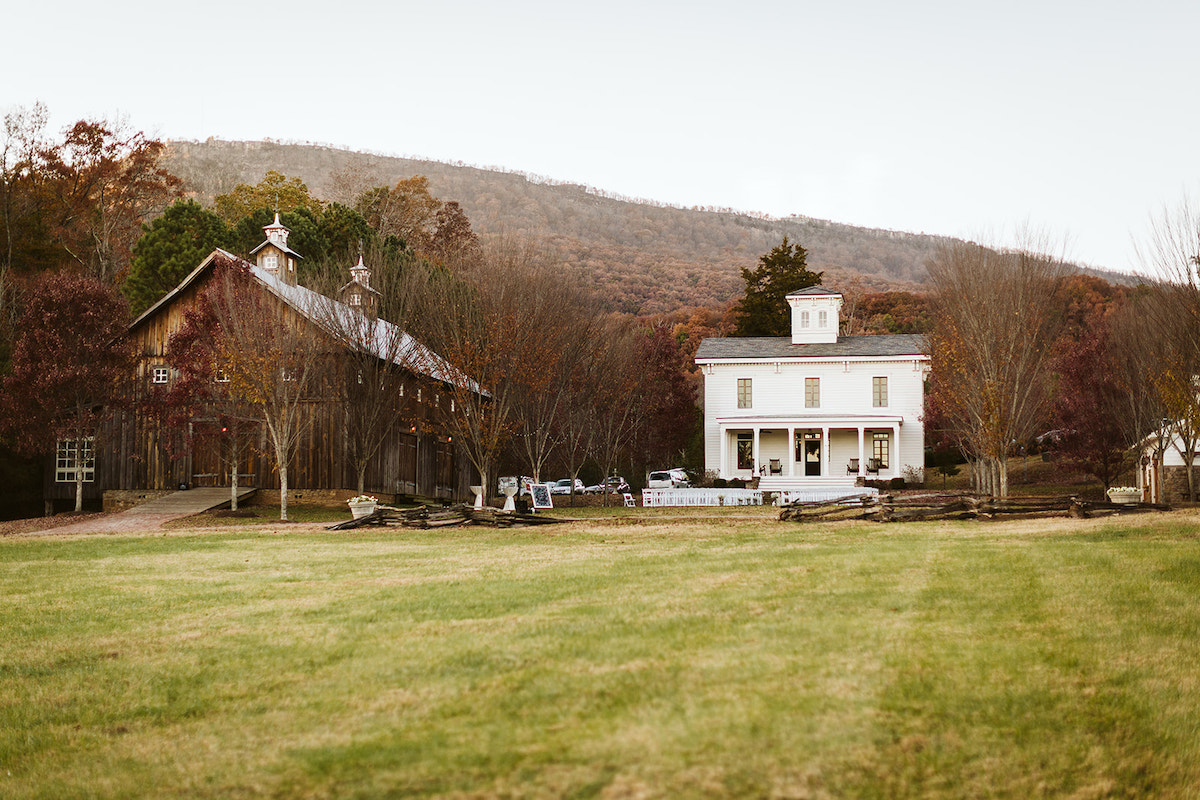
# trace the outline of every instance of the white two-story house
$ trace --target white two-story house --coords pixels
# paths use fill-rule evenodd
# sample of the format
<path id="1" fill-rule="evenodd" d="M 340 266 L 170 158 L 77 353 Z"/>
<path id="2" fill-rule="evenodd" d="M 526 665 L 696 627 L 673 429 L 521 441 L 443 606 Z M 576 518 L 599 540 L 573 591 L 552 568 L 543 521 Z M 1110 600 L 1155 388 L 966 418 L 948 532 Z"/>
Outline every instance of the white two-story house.
<path id="1" fill-rule="evenodd" d="M 905 476 L 905 469 L 922 470 L 924 461 L 923 400 L 928 361 L 925 336 L 917 335 L 838 336 L 842 295 L 822 287 L 812 287 L 788 296 L 792 333 L 790 337 L 706 338 L 695 356 L 705 378 L 705 467 L 725 479 L 761 477 L 760 488 L 775 490 L 851 486 L 860 478 L 881 479 Z"/>

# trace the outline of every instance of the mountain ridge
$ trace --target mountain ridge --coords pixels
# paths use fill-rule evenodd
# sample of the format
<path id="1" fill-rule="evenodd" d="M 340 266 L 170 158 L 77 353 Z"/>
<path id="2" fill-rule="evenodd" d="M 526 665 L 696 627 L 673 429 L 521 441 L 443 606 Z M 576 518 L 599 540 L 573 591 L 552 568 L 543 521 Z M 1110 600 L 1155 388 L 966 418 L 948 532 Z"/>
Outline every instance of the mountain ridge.
<path id="1" fill-rule="evenodd" d="M 269 169 L 303 180 L 316 197 L 349 204 L 361 190 L 421 174 L 428 178 L 431 193 L 443 201 L 458 201 L 481 236 L 505 233 L 542 239 L 565 263 L 569 279 L 589 282 L 610 309 L 638 314 L 663 313 L 694 307 L 722 307 L 743 294 L 742 267 L 750 268 L 785 236 L 807 249 L 809 269 L 825 273 L 825 284 L 842 288 L 855 285 L 866 291 L 921 290 L 926 260 L 954 238 L 857 226 L 797 215 L 783 218 L 729 209 L 683 207 L 610 193 L 597 188 L 517 171 L 355 151 L 327 145 L 213 140 L 202 142 L 176 140 L 167 142 L 166 166 L 183 179 L 199 201 L 207 203 L 241 183 L 257 184 Z"/>

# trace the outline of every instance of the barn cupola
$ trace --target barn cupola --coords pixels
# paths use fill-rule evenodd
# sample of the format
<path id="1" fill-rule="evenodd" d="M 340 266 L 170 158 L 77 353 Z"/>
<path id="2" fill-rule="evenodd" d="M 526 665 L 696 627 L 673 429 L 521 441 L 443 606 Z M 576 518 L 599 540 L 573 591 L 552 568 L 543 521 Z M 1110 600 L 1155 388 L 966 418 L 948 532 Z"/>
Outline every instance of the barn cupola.
<path id="1" fill-rule="evenodd" d="M 370 284 L 371 270 L 365 265 L 361 251 L 357 263 L 350 268 L 351 280 L 339 291 L 338 299 L 342 302 L 373 318 L 377 315 L 380 293 L 372 288 Z"/>
<path id="2" fill-rule="evenodd" d="M 838 337 L 842 297 L 841 293 L 819 286 L 813 286 L 787 296 L 787 301 L 791 309 L 791 344 L 835 343 Z"/>
<path id="3" fill-rule="evenodd" d="M 301 256 L 286 245 L 290 230 L 280 222 L 279 212 L 275 212 L 274 222 L 263 227 L 267 240 L 250 252 L 256 259 L 256 266 L 290 285 L 296 285 L 296 265 Z"/>

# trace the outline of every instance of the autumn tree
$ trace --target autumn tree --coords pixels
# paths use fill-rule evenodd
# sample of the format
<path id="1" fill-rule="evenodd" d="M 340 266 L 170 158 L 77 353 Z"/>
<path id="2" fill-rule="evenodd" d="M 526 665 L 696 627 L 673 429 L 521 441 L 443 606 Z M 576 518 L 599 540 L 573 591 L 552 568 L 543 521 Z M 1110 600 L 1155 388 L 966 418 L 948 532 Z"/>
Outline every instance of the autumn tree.
<path id="1" fill-rule="evenodd" d="M 123 287 L 135 314 L 140 313 L 173 289 L 215 249 L 228 246 L 229 230 L 221 218 L 190 199 L 174 203 L 165 213 L 143 228 L 143 233 L 134 246 L 130 272 Z"/>
<path id="2" fill-rule="evenodd" d="M 738 307 L 737 325 L 733 336 L 789 336 L 791 331 L 790 309 L 786 300 L 787 295 L 821 283 L 823 273 L 809 271 L 806 264 L 807 252 L 801 245 L 790 243 L 786 235 L 781 244 L 759 258 L 759 267 L 752 270 L 744 267 L 740 270 L 745 284 L 745 295 Z"/>
<path id="3" fill-rule="evenodd" d="M 489 244 L 475 261 L 461 266 L 455 275 L 437 267 L 430 272 L 419 336 L 431 349 L 424 372 L 441 378 L 431 390 L 439 394 L 438 410 L 445 430 L 449 431 L 478 472 L 484 487 L 494 487 L 496 461 L 524 423 L 517 412 L 519 395 L 548 390 L 551 372 L 542 366 L 550 359 L 546 325 L 560 321 L 561 308 L 555 301 L 554 280 L 558 277 L 545 253 L 532 244 L 515 240 L 500 240 Z"/>
<path id="4" fill-rule="evenodd" d="M 480 245 L 478 237 L 471 228 L 470 221 L 458 202 L 451 201 L 444 204 L 435 215 L 434 230 L 425 252 L 428 257 L 438 263 L 452 265 L 474 257 L 477 253 Z"/>
<path id="5" fill-rule="evenodd" d="M 262 181 L 255 185 L 239 184 L 231 191 L 214 199 L 215 212 L 231 227 L 237 226 L 241 221 L 262 209 L 282 214 L 299 209 L 306 209 L 314 215 L 319 215 L 325 205 L 312 195 L 304 182 L 297 177 L 290 178 L 275 170 L 268 170 Z"/>
<path id="6" fill-rule="evenodd" d="M 669 326 L 660 321 L 653 321 L 634 335 L 632 352 L 638 367 L 638 397 L 641 407 L 636 434 L 635 447 L 644 465 L 657 464 L 678 461 L 700 422 L 697 406 L 697 386 L 689 380 L 689 365 Z"/>
<path id="7" fill-rule="evenodd" d="M 94 453 L 102 422 L 129 400 L 128 386 L 134 372 L 135 356 L 124 335 L 129 319 L 128 304 L 110 284 L 75 271 L 44 272 L 30 283 L 18 324 L 19 334 L 14 344 L 10 371 L 4 378 L 0 421 L 20 452 L 31 455 L 52 452 L 57 447 L 69 446 L 76 482 L 76 512 L 82 509 L 85 470 Z"/>
<path id="8" fill-rule="evenodd" d="M 133 246 L 141 234 L 143 224 L 159 214 L 182 194 L 182 181 L 160 165 L 166 147 L 162 142 L 133 131 L 122 123 L 82 120 L 69 129 L 61 146 L 47 157 L 47 166 L 60 201 L 54 211 L 52 226 L 57 239 L 71 260 L 101 280 L 110 283 L 123 279 L 128 268 Z"/>
<path id="9" fill-rule="evenodd" d="M 414 251 L 425 251 L 433 239 L 437 226 L 437 217 L 443 203 L 430 193 L 428 178 L 419 175 L 397 181 L 394 187 L 378 186 L 364 192 L 356 201 L 355 208 L 368 222 L 381 238 L 395 237 L 405 242 Z"/>
<path id="10" fill-rule="evenodd" d="M 1013 443 L 1028 440 L 1047 419 L 1052 396 L 1050 375 L 1051 347 L 1057 336 L 1057 322 L 1052 311 L 1053 290 L 1064 269 L 1059 259 L 1030 250 L 1000 252 L 967 242 L 945 246 L 927 267 L 934 292 L 935 328 L 929 335 L 931 359 L 931 413 L 942 421 L 978 467 L 983 490 L 1002 497 L 1008 494 L 1008 456 Z"/>
<path id="11" fill-rule="evenodd" d="M 202 293 L 195 305 L 184 312 L 181 327 L 169 337 L 166 353 L 167 362 L 177 376 L 166 387 L 151 386 L 145 405 L 147 411 L 160 419 L 168 429 L 179 432 L 182 448 L 171 447 L 177 439 L 167 438 L 168 449 L 176 456 L 195 451 L 201 443 L 212 446 L 230 477 L 230 509 L 237 511 L 239 486 L 243 466 L 258 440 L 260 410 L 243 391 L 244 384 L 229 381 L 221 351 L 221 326 L 210 294 Z"/>
<path id="12" fill-rule="evenodd" d="M 1097 479 L 1107 490 L 1127 467 L 1130 445 L 1127 422 L 1123 417 L 1124 406 L 1127 401 L 1107 325 L 1102 316 L 1097 316 L 1075 336 L 1065 336 L 1060 341 L 1054 371 L 1058 377 L 1054 414 L 1056 426 L 1065 433 L 1057 446 L 1060 456 Z"/>
<path id="13" fill-rule="evenodd" d="M 311 415 L 304 413 L 309 403 L 323 391 L 329 365 L 328 343 L 303 316 L 290 309 L 237 262 L 218 257 L 214 263 L 213 274 L 199 302 L 208 306 L 217 331 L 211 342 L 213 361 L 229 385 L 228 391 L 253 405 L 271 443 L 271 453 L 280 481 L 281 519 L 287 520 L 290 464 L 311 421 Z"/>

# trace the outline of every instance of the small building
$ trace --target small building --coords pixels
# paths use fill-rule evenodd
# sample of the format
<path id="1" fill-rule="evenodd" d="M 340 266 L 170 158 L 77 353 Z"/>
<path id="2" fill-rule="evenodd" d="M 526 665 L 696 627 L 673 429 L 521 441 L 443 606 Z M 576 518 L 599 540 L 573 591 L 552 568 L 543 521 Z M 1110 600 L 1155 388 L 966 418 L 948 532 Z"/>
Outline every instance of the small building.
<path id="1" fill-rule="evenodd" d="M 1170 424 L 1164 424 L 1163 428 L 1142 440 L 1140 447 L 1140 458 L 1137 470 L 1137 487 L 1142 493 L 1141 502 L 1164 503 L 1188 501 L 1188 471 L 1182 453 L 1183 443 L 1178 434 L 1172 432 Z M 1200 490 L 1200 474 L 1195 471 L 1200 465 L 1200 454 L 1193 463 L 1193 475 L 1196 485 Z"/>
<path id="2" fill-rule="evenodd" d="M 694 359 L 704 375 L 704 433 L 706 469 L 725 479 L 760 477 L 760 488 L 775 491 L 852 486 L 864 480 L 920 476 L 924 465 L 923 407 L 929 360 L 925 336 L 917 335 L 839 336 L 842 294 L 817 286 L 787 296 L 791 312 L 791 336 L 779 337 L 729 337 L 704 339 Z"/>

